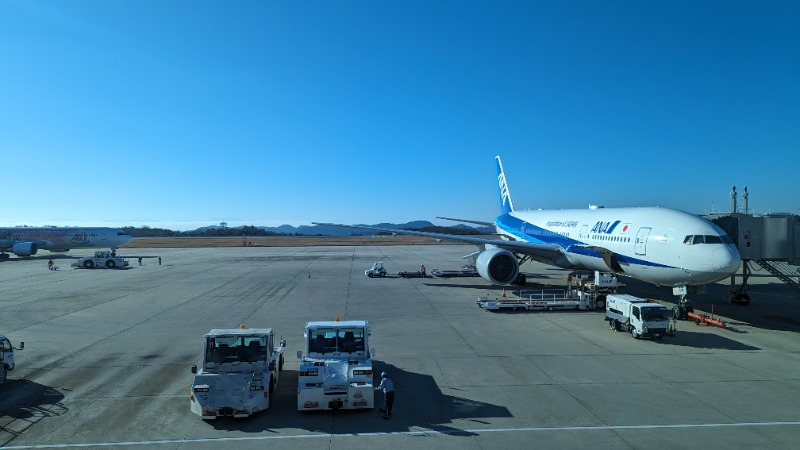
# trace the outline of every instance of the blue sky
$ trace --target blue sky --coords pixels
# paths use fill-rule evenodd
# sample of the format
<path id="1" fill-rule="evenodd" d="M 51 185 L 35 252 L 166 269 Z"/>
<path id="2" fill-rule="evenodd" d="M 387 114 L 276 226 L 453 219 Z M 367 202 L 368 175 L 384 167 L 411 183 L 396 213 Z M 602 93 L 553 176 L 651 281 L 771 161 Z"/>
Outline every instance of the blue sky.
<path id="1" fill-rule="evenodd" d="M 516 208 L 583 208 L 592 203 L 609 207 L 658 205 L 699 213 L 729 210 L 731 185 L 748 187 L 754 212 L 800 212 L 800 3 L 794 1 L 546 1 L 176 1 L 73 1 L 0 0 L 0 154 L 4 163 L 0 189 L 5 199 L 0 225 L 143 225 L 181 230 L 227 221 L 229 225 L 303 225 L 315 220 L 348 223 L 402 222 L 443 216 L 492 221 L 498 210 L 493 156 L 501 154 Z"/>

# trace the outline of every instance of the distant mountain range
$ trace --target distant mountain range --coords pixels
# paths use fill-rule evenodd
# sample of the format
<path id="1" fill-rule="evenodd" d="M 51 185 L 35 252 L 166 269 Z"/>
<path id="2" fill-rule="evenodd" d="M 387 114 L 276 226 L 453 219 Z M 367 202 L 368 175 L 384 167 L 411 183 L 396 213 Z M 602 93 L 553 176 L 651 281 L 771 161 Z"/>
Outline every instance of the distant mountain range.
<path id="1" fill-rule="evenodd" d="M 329 226 L 309 225 L 303 225 L 296 227 L 289 225 L 283 225 L 276 227 L 257 226 L 258 229 L 270 232 L 287 235 L 296 235 L 313 236 L 317 235 L 332 236 L 373 235 L 378 233 L 373 231 L 342 228 Z M 358 224 L 363 226 L 392 229 L 413 229 L 422 231 L 441 232 L 456 234 L 491 234 L 496 231 L 490 227 L 472 227 L 462 224 L 449 227 L 438 226 L 428 221 L 413 221 L 401 224 L 384 223 L 369 225 Z M 208 226 L 199 228 L 187 233 L 202 233 L 211 230 L 218 230 L 224 228 L 220 226 Z M 226 227 L 229 229 L 235 229 L 244 228 L 244 225 L 239 227 Z"/>

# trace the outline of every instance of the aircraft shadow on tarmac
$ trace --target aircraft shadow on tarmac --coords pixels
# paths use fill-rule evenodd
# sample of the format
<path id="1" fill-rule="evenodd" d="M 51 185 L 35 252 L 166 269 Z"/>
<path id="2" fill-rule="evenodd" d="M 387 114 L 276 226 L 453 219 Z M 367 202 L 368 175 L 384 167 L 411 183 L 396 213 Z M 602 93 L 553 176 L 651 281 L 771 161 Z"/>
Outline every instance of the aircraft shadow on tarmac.
<path id="1" fill-rule="evenodd" d="M 208 425 L 218 430 L 252 433 L 280 433 L 284 430 L 303 430 L 310 433 L 342 435 L 351 435 L 426 429 L 457 436 L 467 436 L 473 434 L 459 428 L 447 425 L 452 421 L 512 416 L 506 407 L 444 394 L 430 375 L 405 371 L 380 361 L 372 360 L 376 384 L 380 378 L 380 372 L 387 371 L 396 386 L 396 397 L 391 420 L 382 420 L 383 397 L 380 392 L 375 392 L 375 408 L 371 410 L 348 410 L 301 412 L 297 411 L 297 370 L 284 370 L 278 387 L 271 398 L 270 408 L 247 419 L 222 418 L 208 421 Z"/>
<path id="2" fill-rule="evenodd" d="M 19 379 L 7 379 L 5 383 L 0 386 L 0 433 L 0 448 L 10 444 L 17 436 L 30 428 L 44 418 L 64 415 L 69 410 L 62 403 L 65 396 L 55 389 L 31 381 Z"/>

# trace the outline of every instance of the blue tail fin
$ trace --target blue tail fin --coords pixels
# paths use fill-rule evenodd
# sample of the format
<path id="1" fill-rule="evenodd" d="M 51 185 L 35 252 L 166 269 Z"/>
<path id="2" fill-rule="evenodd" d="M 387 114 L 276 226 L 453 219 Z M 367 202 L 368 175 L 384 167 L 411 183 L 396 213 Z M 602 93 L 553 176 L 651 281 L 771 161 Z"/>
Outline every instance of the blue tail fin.
<path id="1" fill-rule="evenodd" d="M 501 215 L 510 213 L 514 210 L 508 186 L 501 161 L 500 156 L 496 156 L 498 178 L 497 178 L 499 190 L 500 210 Z"/>

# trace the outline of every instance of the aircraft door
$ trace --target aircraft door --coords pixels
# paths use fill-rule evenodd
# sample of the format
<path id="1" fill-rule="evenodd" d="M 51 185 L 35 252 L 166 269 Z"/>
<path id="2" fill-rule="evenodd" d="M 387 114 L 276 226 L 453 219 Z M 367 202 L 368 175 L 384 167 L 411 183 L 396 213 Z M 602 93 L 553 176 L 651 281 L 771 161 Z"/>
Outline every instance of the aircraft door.
<path id="1" fill-rule="evenodd" d="M 635 253 L 638 255 L 646 255 L 646 245 L 647 241 L 651 228 L 640 228 L 637 233 L 635 244 Z"/>

